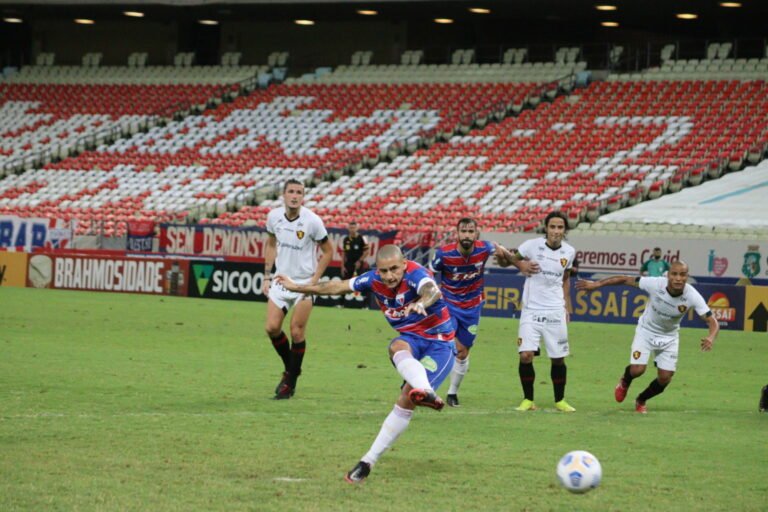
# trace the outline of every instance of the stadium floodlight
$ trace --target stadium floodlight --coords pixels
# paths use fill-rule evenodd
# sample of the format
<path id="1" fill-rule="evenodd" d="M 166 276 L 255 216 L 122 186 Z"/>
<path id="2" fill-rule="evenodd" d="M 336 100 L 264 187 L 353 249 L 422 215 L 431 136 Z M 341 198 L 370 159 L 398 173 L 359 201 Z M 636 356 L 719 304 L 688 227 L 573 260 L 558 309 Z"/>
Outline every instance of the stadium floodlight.
<path id="1" fill-rule="evenodd" d="M 4 18 L 3 17 L 3 21 L 7 23 L 14 23 L 16 24 L 21 23 L 24 21 L 20 18 L 8 17 Z"/>
<path id="2" fill-rule="evenodd" d="M 220 23 L 216 20 L 206 19 L 201 19 L 197 21 L 199 22 L 198 23 L 202 25 L 213 26 L 217 25 Z"/>
<path id="3" fill-rule="evenodd" d="M 468 8 L 469 12 L 476 14 L 490 14 L 491 10 L 487 8 L 484 8 L 475 7 L 471 8 Z"/>
<path id="4" fill-rule="evenodd" d="M 79 18 L 78 19 L 74 19 L 74 22 L 78 24 L 85 25 L 91 25 L 95 24 L 95 21 L 91 19 Z"/>
<path id="5" fill-rule="evenodd" d="M 135 11 L 123 11 L 123 14 L 128 17 L 132 17 L 139 18 L 144 17 L 144 13 L 143 12 Z"/>
<path id="6" fill-rule="evenodd" d="M 676 16 L 677 18 L 685 20 L 693 20 L 698 18 L 698 15 L 694 13 L 677 13 Z"/>
<path id="7" fill-rule="evenodd" d="M 294 23 L 298 25 L 306 26 L 310 26 L 315 25 L 315 21 L 307 19 L 296 19 L 298 20 L 294 20 Z"/>
<path id="8" fill-rule="evenodd" d="M 454 23 L 454 20 L 449 18 L 435 18 L 434 21 L 435 23 L 442 24 L 450 24 Z"/>
<path id="9" fill-rule="evenodd" d="M 366 9 L 358 9 L 356 12 L 361 15 L 369 16 L 373 16 L 378 15 L 378 11 L 374 10 Z"/>
<path id="10" fill-rule="evenodd" d="M 617 6 L 613 5 L 602 4 L 598 5 L 594 5 L 596 9 L 602 11 L 615 11 L 617 10 Z"/>
<path id="11" fill-rule="evenodd" d="M 619 27 L 619 23 L 615 21 L 605 21 L 601 22 L 601 25 L 605 27 L 610 27 L 614 28 L 615 27 Z"/>
<path id="12" fill-rule="evenodd" d="M 727 8 L 739 8 L 743 5 L 739 2 L 720 2 L 719 6 Z"/>

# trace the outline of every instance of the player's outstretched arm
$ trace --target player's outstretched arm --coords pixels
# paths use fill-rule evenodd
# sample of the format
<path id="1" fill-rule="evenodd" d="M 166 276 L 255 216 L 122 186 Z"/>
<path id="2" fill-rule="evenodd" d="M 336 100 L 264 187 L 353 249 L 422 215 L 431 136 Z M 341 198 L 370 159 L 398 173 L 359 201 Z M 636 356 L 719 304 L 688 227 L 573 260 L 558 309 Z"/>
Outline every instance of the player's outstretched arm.
<path id="1" fill-rule="evenodd" d="M 709 331 L 707 336 L 701 339 L 701 351 L 706 352 L 710 351 L 719 332 L 719 324 L 710 311 L 708 314 L 701 317 L 707 324 Z"/>
<path id="2" fill-rule="evenodd" d="M 416 313 L 426 316 L 426 308 L 432 305 L 440 299 L 442 295 L 435 282 L 426 282 L 419 290 L 419 299 L 407 305 L 404 311 L 405 314 Z"/>
<path id="3" fill-rule="evenodd" d="M 638 285 L 639 277 L 635 276 L 621 275 L 608 277 L 597 281 L 586 280 L 582 279 L 576 282 L 576 289 L 579 290 L 591 291 L 605 286 L 624 285 L 637 287 Z"/>
<path id="4" fill-rule="evenodd" d="M 338 281 L 326 281 L 321 283 L 307 284 L 298 284 L 294 282 L 286 276 L 278 274 L 275 278 L 275 282 L 281 285 L 286 289 L 290 291 L 307 294 L 322 295 L 335 295 L 349 292 L 350 288 L 349 284 L 350 280 Z"/>

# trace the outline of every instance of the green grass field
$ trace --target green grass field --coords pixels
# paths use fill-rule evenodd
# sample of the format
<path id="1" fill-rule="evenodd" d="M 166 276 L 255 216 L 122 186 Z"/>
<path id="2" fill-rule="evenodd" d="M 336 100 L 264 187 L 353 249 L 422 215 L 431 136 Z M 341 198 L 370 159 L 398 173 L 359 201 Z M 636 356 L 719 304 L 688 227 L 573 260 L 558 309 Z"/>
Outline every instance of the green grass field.
<path id="1" fill-rule="evenodd" d="M 722 332 L 713 353 L 698 352 L 699 330 L 683 330 L 678 374 L 666 393 L 650 401 L 648 416 L 635 414 L 630 398 L 623 405 L 613 402 L 612 389 L 627 361 L 634 326 L 572 323 L 567 400 L 578 409 L 574 415 L 553 412 L 548 360 L 536 359 L 538 412 L 520 413 L 513 410 L 521 398 L 515 345 L 517 321 L 485 318 L 461 394 L 463 407 L 441 411 L 419 410 L 406 433 L 382 459 L 363 486 L 350 486 L 341 478 L 367 450 L 397 396 L 400 379 L 388 361 L 386 347 L 393 334 L 379 312 L 316 308 L 310 323 L 305 369 L 295 397 L 287 402 L 270 399 L 282 368 L 263 332 L 264 304 L 145 296 L 0 288 L 0 510 L 306 511 L 643 510 L 702 510 L 755 511 L 768 509 L 768 416 L 756 412 L 760 388 L 768 382 L 768 337 L 763 333 Z M 570 495 L 555 482 L 555 465 L 565 451 L 586 448 L 602 461 L 602 487 L 585 495 Z M 631 398 L 651 381 L 648 375 L 633 383 Z"/>

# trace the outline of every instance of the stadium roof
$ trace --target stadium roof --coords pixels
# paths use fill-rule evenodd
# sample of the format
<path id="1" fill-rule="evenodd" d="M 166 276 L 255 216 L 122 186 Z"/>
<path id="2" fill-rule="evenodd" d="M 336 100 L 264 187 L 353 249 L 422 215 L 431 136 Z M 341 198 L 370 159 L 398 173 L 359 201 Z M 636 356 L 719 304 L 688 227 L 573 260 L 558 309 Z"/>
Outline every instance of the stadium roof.
<path id="1" fill-rule="evenodd" d="M 157 16 L 175 16 L 183 10 L 216 15 L 219 20 L 241 20 L 244 15 L 255 14 L 273 19 L 295 16 L 297 11 L 309 12 L 317 19 L 341 20 L 346 19 L 361 19 L 357 9 L 368 9 L 377 11 L 380 18 L 395 20 L 442 17 L 449 17 L 459 22 L 486 23 L 509 22 L 511 32 L 521 29 L 519 22 L 524 21 L 534 22 L 536 28 L 543 31 L 541 39 L 563 39 L 558 31 L 583 32 L 598 27 L 608 34 L 627 33 L 659 34 L 704 37 L 766 37 L 765 25 L 768 18 L 768 2 L 761 0 L 739 0 L 739 7 L 723 7 L 721 0 L 490 0 L 483 1 L 451 0 L 434 1 L 430 0 L 379 0 L 372 2 L 364 2 L 345 0 L 157 0 L 151 3 L 139 0 L 34 0 L 22 2 L 10 0 L 0 0 L 0 10 L 4 16 L 15 14 L 31 18 L 69 13 L 63 10 L 91 8 L 98 14 L 120 16 L 125 8 L 141 5 L 142 10 Z M 481 7 L 491 10 L 487 15 L 468 12 L 470 7 Z M 618 21 L 619 29 L 600 27 L 602 21 Z M 694 20 L 679 19 L 676 14 L 691 13 L 698 15 Z M 612 11 L 598 10 L 595 6 L 604 4 L 616 6 Z"/>

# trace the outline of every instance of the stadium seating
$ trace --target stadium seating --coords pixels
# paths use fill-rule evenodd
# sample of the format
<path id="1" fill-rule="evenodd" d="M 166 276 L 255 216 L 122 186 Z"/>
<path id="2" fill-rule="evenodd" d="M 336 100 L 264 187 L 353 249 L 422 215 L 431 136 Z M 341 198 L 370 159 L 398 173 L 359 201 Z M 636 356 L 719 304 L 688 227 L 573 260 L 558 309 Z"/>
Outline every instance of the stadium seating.
<path id="1" fill-rule="evenodd" d="M 535 84 L 443 84 L 435 85 L 402 84 L 397 86 L 296 84 L 275 86 L 223 104 L 205 114 L 189 116 L 81 154 L 0 184 L 0 207 L 28 215 L 49 214 L 57 206 L 61 217 L 86 219 L 83 230 L 103 220 L 107 234 L 122 234 L 125 222 L 138 217 L 181 220 L 225 213 L 257 198 L 257 190 L 273 192 L 273 187 L 290 175 L 306 181 L 327 177 L 331 171 L 348 171 L 391 154 L 414 150 L 426 139 L 435 139 L 439 134 L 452 135 L 463 123 L 470 124 L 491 113 L 492 108 L 506 109 L 507 104 L 522 104 Z"/>
<path id="2" fill-rule="evenodd" d="M 513 231 L 536 230 L 547 212 L 557 209 L 565 211 L 573 228 L 585 219 L 596 220 L 599 215 L 718 176 L 730 167 L 733 171 L 741 167 L 750 153 L 761 156 L 768 147 L 768 85 L 764 82 L 676 81 L 672 82 L 602 82 L 578 91 L 579 96 L 562 98 L 467 135 L 451 138 L 448 144 L 434 146 L 340 179 L 332 183 L 321 183 L 308 193 L 308 205 L 327 217 L 329 225 L 342 225 L 353 218 L 368 228 L 384 225 L 407 226 L 440 231 L 451 230 L 457 214 L 469 213 L 479 218 L 483 229 Z M 263 214 L 279 200 L 227 216 L 222 221 L 263 221 Z"/>

